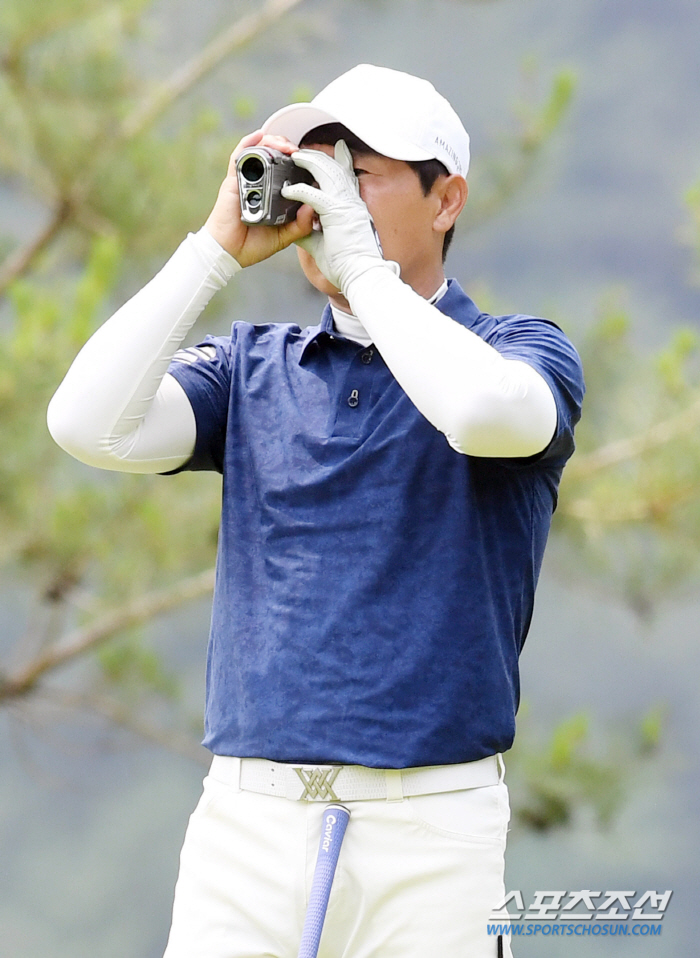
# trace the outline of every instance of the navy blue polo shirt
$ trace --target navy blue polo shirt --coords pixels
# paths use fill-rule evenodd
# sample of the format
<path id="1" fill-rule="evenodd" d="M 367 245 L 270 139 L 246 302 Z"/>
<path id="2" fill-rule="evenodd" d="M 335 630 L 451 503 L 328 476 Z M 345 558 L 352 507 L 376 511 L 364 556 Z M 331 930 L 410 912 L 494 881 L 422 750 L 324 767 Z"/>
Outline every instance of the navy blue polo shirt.
<path id="1" fill-rule="evenodd" d="M 557 433 L 545 453 L 530 459 L 479 459 L 458 453 L 412 404 L 374 347 L 364 347 L 335 335 L 328 306 L 319 326 L 233 324 L 231 337 L 208 338 L 192 362 L 173 361 L 170 370 L 184 388 L 195 411 L 198 441 L 189 468 L 223 472 L 222 512 L 207 673 L 205 745 L 216 754 L 261 757 L 284 762 L 358 764 L 376 767 L 404 767 L 467 762 L 507 749 L 512 745 L 519 696 L 518 657 L 530 624 L 535 589 L 562 469 L 573 450 L 573 427 L 579 417 L 584 385 L 579 359 L 571 343 L 553 323 L 526 316 L 493 317 L 482 313 L 453 280 L 437 308 L 482 337 L 504 356 L 528 361 L 551 386 L 558 409 Z"/>

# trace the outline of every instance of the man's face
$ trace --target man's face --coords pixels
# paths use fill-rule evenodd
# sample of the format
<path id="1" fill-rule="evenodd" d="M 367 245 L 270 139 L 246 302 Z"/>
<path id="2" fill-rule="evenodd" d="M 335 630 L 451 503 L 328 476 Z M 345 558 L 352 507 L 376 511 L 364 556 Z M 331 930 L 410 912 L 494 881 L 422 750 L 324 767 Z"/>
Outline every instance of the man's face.
<path id="1" fill-rule="evenodd" d="M 360 194 L 367 205 L 380 238 L 384 258 L 398 262 L 401 268 L 401 279 L 424 296 L 431 296 L 437 286 L 434 279 L 436 265 L 441 269 L 442 235 L 435 232 L 433 228 L 435 217 L 440 207 L 440 199 L 434 191 L 425 196 L 417 173 L 405 162 L 371 154 L 353 153 L 354 168 L 359 182 Z M 307 279 L 323 293 L 338 299 L 339 291 L 323 276 L 309 253 L 298 247 L 299 260 Z M 333 146 L 309 144 L 307 148 L 334 155 Z"/>

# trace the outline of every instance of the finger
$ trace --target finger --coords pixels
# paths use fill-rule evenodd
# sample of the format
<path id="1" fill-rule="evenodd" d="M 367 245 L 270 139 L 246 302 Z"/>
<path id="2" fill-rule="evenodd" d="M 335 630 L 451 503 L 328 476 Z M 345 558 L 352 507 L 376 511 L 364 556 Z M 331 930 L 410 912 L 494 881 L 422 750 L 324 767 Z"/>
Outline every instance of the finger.
<path id="1" fill-rule="evenodd" d="M 288 155 L 290 155 L 298 150 L 298 146 L 286 137 L 278 135 L 267 134 L 263 136 L 259 145 L 275 149 Z"/>
<path id="2" fill-rule="evenodd" d="M 296 219 L 285 224 L 278 229 L 278 240 L 280 245 L 280 249 L 285 248 L 293 243 L 298 243 L 311 233 L 313 229 L 313 221 L 315 214 L 312 208 L 308 206 L 302 206 L 297 212 Z"/>
<path id="3" fill-rule="evenodd" d="M 359 196 L 360 192 L 359 180 L 354 172 L 354 160 L 350 150 L 344 140 L 341 139 L 336 142 L 334 149 L 334 154 L 335 160 L 347 176 L 347 182 L 352 184 L 355 193 Z"/>
<path id="4" fill-rule="evenodd" d="M 263 146 L 275 149 L 288 155 L 290 155 L 298 150 L 298 146 L 293 143 L 287 138 L 282 136 L 269 134 L 263 135 L 260 129 L 247 135 L 240 140 L 230 157 L 227 175 L 236 177 L 236 167 L 237 159 L 244 150 L 254 146 Z"/>
<path id="5" fill-rule="evenodd" d="M 330 211 L 334 204 L 334 199 L 331 195 L 304 183 L 298 183 L 284 185 L 281 191 L 283 198 L 307 204 L 317 213 L 322 214 Z"/>
<path id="6" fill-rule="evenodd" d="M 336 162 L 348 173 L 354 176 L 354 163 L 352 155 L 346 143 L 342 138 L 336 142 L 334 149 L 334 157 Z"/>
<path id="7" fill-rule="evenodd" d="M 292 158 L 297 166 L 307 170 L 314 176 L 322 190 L 331 191 L 336 191 L 342 188 L 347 181 L 347 172 L 332 158 L 326 154 L 319 151 L 307 150 L 301 150 L 292 154 Z"/>
<path id="8" fill-rule="evenodd" d="M 317 214 L 310 205 L 304 204 L 297 210 L 296 218 L 289 225 L 294 227 L 299 233 L 299 235 L 308 235 L 314 228 L 314 224 L 318 219 Z M 296 235 L 292 241 L 296 241 Z"/>

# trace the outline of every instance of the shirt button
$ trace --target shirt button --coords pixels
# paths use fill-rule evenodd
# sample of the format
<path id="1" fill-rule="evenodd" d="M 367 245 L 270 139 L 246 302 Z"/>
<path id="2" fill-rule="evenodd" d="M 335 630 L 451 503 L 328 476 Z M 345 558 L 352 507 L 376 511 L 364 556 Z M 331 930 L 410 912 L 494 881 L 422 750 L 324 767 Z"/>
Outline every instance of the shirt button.
<path id="1" fill-rule="evenodd" d="M 359 395 L 358 390 L 354 389 L 349 396 L 347 401 L 349 406 L 353 408 L 357 407 L 359 403 Z"/>
<path id="2" fill-rule="evenodd" d="M 370 364 L 372 361 L 374 353 L 374 348 L 370 347 L 361 354 L 361 361 L 365 364 Z"/>

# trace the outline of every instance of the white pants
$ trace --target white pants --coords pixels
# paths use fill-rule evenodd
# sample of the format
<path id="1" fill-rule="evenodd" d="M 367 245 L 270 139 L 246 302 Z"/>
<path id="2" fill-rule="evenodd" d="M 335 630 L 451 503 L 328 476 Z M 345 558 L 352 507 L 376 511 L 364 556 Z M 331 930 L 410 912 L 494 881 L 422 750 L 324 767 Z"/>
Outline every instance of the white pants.
<path id="1" fill-rule="evenodd" d="M 490 913 L 504 897 L 504 851 L 509 812 L 507 787 L 503 784 L 392 801 L 380 800 L 345 802 L 352 814 L 341 850 L 319 952 L 319 958 L 498 958 L 498 940 L 486 932 Z M 242 791 L 209 775 L 205 780 L 203 796 L 191 818 L 183 846 L 170 937 L 164 958 L 296 958 L 319 844 L 323 804 L 295 801 Z M 508 941 L 502 942 L 504 958 L 512 956 Z"/>

